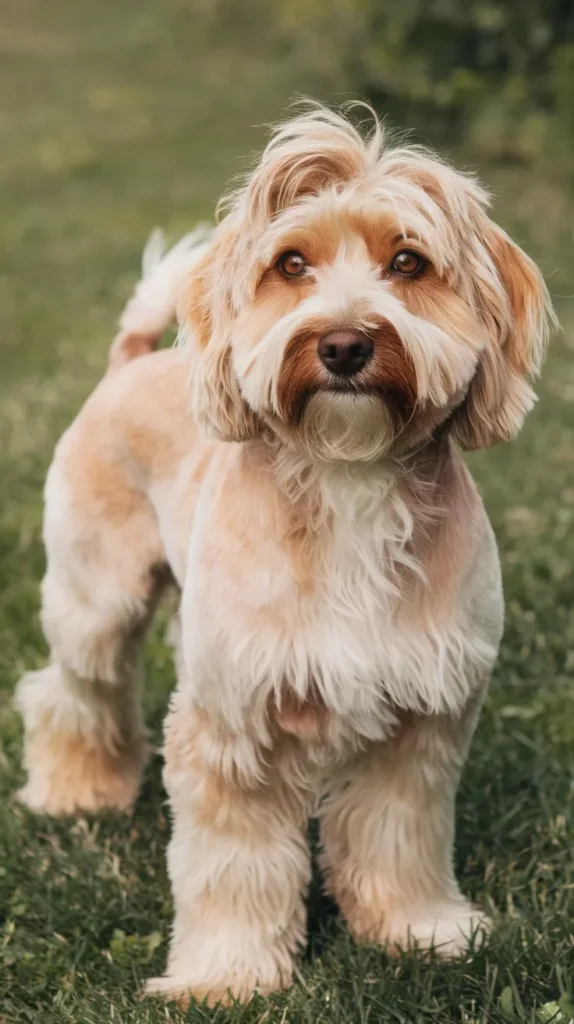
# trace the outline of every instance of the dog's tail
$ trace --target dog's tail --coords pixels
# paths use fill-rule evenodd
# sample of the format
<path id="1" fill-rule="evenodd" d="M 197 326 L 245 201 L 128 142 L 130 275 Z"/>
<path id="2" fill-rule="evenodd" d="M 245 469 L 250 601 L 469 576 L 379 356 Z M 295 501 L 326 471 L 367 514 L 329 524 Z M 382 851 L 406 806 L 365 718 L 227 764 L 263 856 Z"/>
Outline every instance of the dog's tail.
<path id="1" fill-rule="evenodd" d="M 154 229 L 147 242 L 142 256 L 142 275 L 119 320 L 120 329 L 113 342 L 109 353 L 108 373 L 132 360 L 155 350 L 162 336 L 175 320 L 177 307 L 187 273 L 191 270 L 204 251 L 210 234 L 209 227 L 199 227 L 194 231 L 186 235 L 172 248 L 167 251 L 164 233 L 159 229 Z"/>

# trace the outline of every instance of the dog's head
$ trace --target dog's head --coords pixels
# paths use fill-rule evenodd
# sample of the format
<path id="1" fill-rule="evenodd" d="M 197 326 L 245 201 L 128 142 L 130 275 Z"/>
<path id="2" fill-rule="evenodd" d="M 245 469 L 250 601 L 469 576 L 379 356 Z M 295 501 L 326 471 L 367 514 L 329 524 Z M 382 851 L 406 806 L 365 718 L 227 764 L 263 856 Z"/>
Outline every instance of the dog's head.
<path id="1" fill-rule="evenodd" d="M 342 116 L 317 106 L 277 129 L 246 186 L 236 193 L 191 281 L 186 314 L 192 358 L 193 409 L 199 420 L 221 439 L 242 441 L 266 428 L 317 458 L 363 460 L 410 451 L 446 422 L 464 448 L 477 448 L 514 437 L 535 399 L 528 379 L 538 371 L 544 352 L 551 307 L 541 275 L 533 263 L 487 215 L 488 197 L 473 178 L 459 173 L 424 150 L 410 146 L 387 146 L 379 122 L 367 137 Z"/>

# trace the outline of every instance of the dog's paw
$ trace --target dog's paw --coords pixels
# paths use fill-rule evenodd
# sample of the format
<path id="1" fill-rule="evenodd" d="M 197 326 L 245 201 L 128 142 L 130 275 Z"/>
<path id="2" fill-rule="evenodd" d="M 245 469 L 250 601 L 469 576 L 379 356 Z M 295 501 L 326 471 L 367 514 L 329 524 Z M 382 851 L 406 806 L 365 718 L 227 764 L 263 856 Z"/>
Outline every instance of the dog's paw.
<path id="1" fill-rule="evenodd" d="M 182 1008 L 186 1008 L 192 999 L 212 1007 L 218 1005 L 229 1005 L 234 1001 L 230 990 L 202 987 L 180 980 L 173 976 L 168 975 L 150 979 L 145 983 L 142 993 L 142 997 L 160 997 L 166 1000 L 178 1003 Z"/>
<path id="2" fill-rule="evenodd" d="M 186 1006 L 192 999 L 210 1006 L 249 1003 L 255 994 L 267 995 L 286 988 L 292 981 L 293 965 L 290 956 L 283 956 L 282 962 L 278 963 L 273 951 L 263 949 L 257 957 L 239 959 L 229 947 L 225 949 L 223 939 L 219 944 L 216 951 L 205 935 L 203 947 L 199 936 L 192 956 L 188 946 L 184 957 L 171 959 L 165 976 L 149 979 L 145 985 L 142 996 L 159 996 Z M 198 949 L 205 955 L 204 963 L 199 962 Z"/>
<path id="3" fill-rule="evenodd" d="M 95 813 L 106 810 L 128 813 L 132 811 L 139 789 L 139 779 L 116 778 L 113 783 L 107 786 L 82 784 L 82 786 L 68 785 L 52 787 L 50 791 L 43 785 L 39 785 L 32 781 L 17 792 L 17 799 L 33 813 L 59 817 L 85 813 Z"/>
<path id="4" fill-rule="evenodd" d="M 143 755 L 117 761 L 106 752 L 87 747 L 80 741 L 70 741 L 62 736 L 59 745 L 51 741 L 49 745 L 37 743 L 29 745 L 27 760 L 29 769 L 28 781 L 18 795 L 19 800 L 33 812 L 56 816 L 62 816 L 85 812 L 95 812 L 105 809 L 127 812 L 131 810 L 138 794 Z"/>
<path id="5" fill-rule="evenodd" d="M 455 901 L 432 904 L 415 913 L 394 914 L 385 921 L 384 944 L 389 952 L 401 950 L 411 950 L 432 951 L 438 956 L 445 959 L 456 959 L 466 956 L 480 947 L 492 926 L 490 919 L 479 910 L 466 901 Z"/>
<path id="6" fill-rule="evenodd" d="M 246 1004 L 251 1000 L 256 993 L 266 995 L 285 987 L 280 981 L 275 985 L 268 986 L 254 985 L 250 981 L 243 984 L 236 979 L 230 980 L 228 988 L 221 985 L 203 985 L 195 983 L 187 983 L 175 976 L 168 975 L 150 979 L 146 983 L 142 992 L 142 997 L 152 997 L 157 996 L 169 1001 L 173 1001 L 186 1008 L 192 999 L 200 1003 L 204 1003 L 211 1007 L 219 1005 L 228 1006 L 238 1002 Z"/>

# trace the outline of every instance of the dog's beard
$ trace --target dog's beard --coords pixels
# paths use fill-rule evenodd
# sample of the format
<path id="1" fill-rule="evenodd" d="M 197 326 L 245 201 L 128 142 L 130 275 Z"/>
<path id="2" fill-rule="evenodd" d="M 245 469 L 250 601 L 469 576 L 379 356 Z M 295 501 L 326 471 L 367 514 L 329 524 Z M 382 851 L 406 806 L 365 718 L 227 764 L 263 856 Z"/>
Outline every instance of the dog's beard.
<path id="1" fill-rule="evenodd" d="M 379 396 L 372 395 L 338 394 L 320 390 L 309 398 L 297 432 L 299 440 L 307 452 L 314 458 L 329 461 L 369 462 L 379 459 L 388 452 L 394 437 L 394 427 L 391 413 Z"/>

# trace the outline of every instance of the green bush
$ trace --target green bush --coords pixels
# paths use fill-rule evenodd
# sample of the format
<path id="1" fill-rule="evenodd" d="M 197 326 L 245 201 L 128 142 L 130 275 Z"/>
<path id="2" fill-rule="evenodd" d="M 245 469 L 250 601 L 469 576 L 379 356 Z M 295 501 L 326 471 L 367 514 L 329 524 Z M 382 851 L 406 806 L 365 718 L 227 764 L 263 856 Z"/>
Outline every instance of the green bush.
<path id="1" fill-rule="evenodd" d="M 269 4 L 264 0 L 246 0 L 238 7 L 211 0 L 229 37 L 238 33 L 257 44 L 262 39 L 275 48 L 280 59 L 297 63 L 307 74 L 310 69 L 328 92 L 360 92 L 399 124 L 414 126 L 419 134 L 438 140 L 463 140 L 488 155 L 510 159 L 531 159 L 549 150 L 555 155 L 568 152 L 574 142 L 574 8 L 570 0 L 289 0 L 288 4 Z M 208 0 L 202 0 L 203 12 L 211 6 Z"/>

